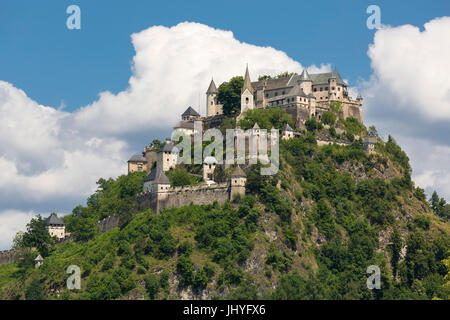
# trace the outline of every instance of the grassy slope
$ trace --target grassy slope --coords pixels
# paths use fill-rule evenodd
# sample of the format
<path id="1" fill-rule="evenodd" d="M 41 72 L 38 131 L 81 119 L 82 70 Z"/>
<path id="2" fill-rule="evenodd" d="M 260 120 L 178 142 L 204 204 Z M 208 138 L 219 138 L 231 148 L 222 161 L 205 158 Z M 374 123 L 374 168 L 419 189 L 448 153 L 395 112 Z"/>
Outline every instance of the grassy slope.
<path id="1" fill-rule="evenodd" d="M 282 145 L 282 167 L 276 178 L 279 183 L 274 183 L 280 198 L 286 200 L 291 211 L 290 223 L 285 223 L 267 199 L 259 198 L 253 206 L 258 222 L 252 225 L 249 213 L 240 215 L 239 204 L 229 204 L 224 207 L 214 206 L 193 206 L 168 210 L 158 217 L 150 211 L 138 213 L 122 230 L 116 229 L 97 236 L 88 242 L 68 243 L 58 246 L 40 269 L 29 271 L 23 279 L 17 279 L 15 264 L 0 266 L 0 289 L 5 297 L 23 297 L 25 287 L 32 277 L 40 278 L 49 299 L 66 298 L 119 298 L 126 299 L 151 298 L 145 287 L 145 278 L 151 273 L 161 276 L 163 270 L 170 273 L 168 287 L 160 289 L 155 298 L 165 299 L 194 298 L 249 297 L 254 293 L 261 297 L 270 297 L 284 274 L 297 273 L 307 278 L 317 273 L 323 263 L 318 261 L 318 250 L 332 239 L 325 236 L 323 227 L 314 220 L 314 211 L 317 206 L 317 192 L 325 192 L 326 203 L 331 207 L 333 219 L 340 221 L 339 215 L 333 202 L 337 199 L 326 185 L 322 191 L 315 190 L 310 181 L 327 177 L 327 171 L 320 176 L 307 178 L 308 173 L 319 162 L 323 168 L 331 164 L 330 173 L 337 175 L 326 179 L 333 181 L 347 174 L 355 184 L 360 180 L 380 178 L 388 182 L 405 176 L 405 167 L 381 145 L 377 146 L 379 155 L 369 157 L 360 152 L 352 153 L 354 148 L 333 146 L 318 147 L 303 141 L 297 150 L 303 149 L 301 154 L 295 154 L 296 148 L 291 141 Z M 399 188 L 393 200 L 389 200 L 390 210 L 395 220 L 389 223 L 371 223 L 370 229 L 376 234 L 376 254 L 370 260 L 387 262 L 390 258 L 387 247 L 393 226 L 397 227 L 405 238 L 410 231 L 418 229 L 413 222 L 416 215 L 424 215 L 430 219 L 430 228 L 423 231 L 429 239 L 441 234 L 450 235 L 450 225 L 432 214 L 427 203 L 415 195 L 415 189 Z M 200 291 L 178 287 L 180 276 L 177 272 L 178 253 L 162 256 L 160 238 L 152 236 L 159 233 L 164 237 L 172 237 L 177 246 L 184 241 L 192 242 L 194 249 L 190 257 L 194 267 L 194 274 L 208 263 L 214 266 L 215 272 L 209 278 L 207 287 Z M 72 264 L 79 265 L 82 270 L 82 291 L 70 292 L 64 289 L 67 276 L 65 269 Z M 370 221 L 369 213 L 358 195 L 351 194 L 351 214 L 348 219 Z M 201 226 L 208 228 L 208 221 L 213 226 L 219 226 L 217 239 L 224 242 L 204 244 L 198 242 Z M 335 232 L 347 247 L 351 237 L 343 216 L 343 222 L 335 223 Z M 98 282 L 107 282 L 118 277 L 119 270 L 124 271 L 126 280 L 105 289 Z M 310 159 L 318 157 L 316 164 L 309 161 L 310 168 L 300 168 L 299 161 L 306 154 Z M 229 251 L 225 253 L 232 259 L 220 258 L 218 250 L 229 245 Z M 130 253 L 120 252 L 124 240 L 129 247 Z M 295 240 L 288 242 L 288 231 L 295 233 Z M 386 263 L 385 277 L 389 277 L 390 264 Z M 108 259 L 113 261 L 110 268 L 103 267 Z M 243 295 L 239 290 L 245 290 L 247 295 Z M 242 252 L 246 252 L 243 257 L 238 255 Z"/>

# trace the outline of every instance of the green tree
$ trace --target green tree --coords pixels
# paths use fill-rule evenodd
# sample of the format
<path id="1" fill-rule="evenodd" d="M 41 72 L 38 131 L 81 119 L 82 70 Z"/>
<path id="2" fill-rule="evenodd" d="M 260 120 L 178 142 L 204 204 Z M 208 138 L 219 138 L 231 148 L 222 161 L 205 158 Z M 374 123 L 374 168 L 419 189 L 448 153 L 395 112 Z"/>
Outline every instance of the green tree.
<path id="1" fill-rule="evenodd" d="M 154 274 L 150 273 L 145 279 L 145 285 L 151 299 L 154 299 L 157 294 L 159 291 L 160 287 L 160 283 L 158 277 Z"/>
<path id="2" fill-rule="evenodd" d="M 46 221 L 42 218 L 40 214 L 36 218 L 32 218 L 30 222 L 27 225 L 27 230 L 25 234 L 23 234 L 22 241 L 22 245 L 29 248 L 36 247 L 42 256 L 44 257 L 48 256 L 49 252 L 49 247 L 56 242 L 50 235 L 47 229 L 47 225 Z"/>
<path id="3" fill-rule="evenodd" d="M 321 118 L 323 123 L 326 124 L 330 125 L 334 125 L 335 121 L 336 121 L 336 117 L 335 113 L 334 113 L 330 111 L 326 111 L 322 113 L 322 117 Z"/>
<path id="4" fill-rule="evenodd" d="M 242 76 L 237 76 L 232 78 L 231 78 L 229 82 L 225 82 L 220 85 L 218 89 L 218 99 L 223 106 L 223 113 L 227 116 L 239 113 L 240 109 L 241 95 L 241 90 L 244 84 L 244 80 Z"/>
<path id="5" fill-rule="evenodd" d="M 44 291 L 41 283 L 39 279 L 35 278 L 30 283 L 27 287 L 25 292 L 25 296 L 26 300 L 44 300 Z"/>
<path id="6" fill-rule="evenodd" d="M 390 243 L 389 248 L 391 255 L 391 264 L 393 271 L 393 276 L 396 277 L 398 268 L 398 264 L 400 259 L 402 244 L 402 238 L 400 233 L 397 228 L 394 227 L 393 231 L 390 238 L 391 245 Z"/>

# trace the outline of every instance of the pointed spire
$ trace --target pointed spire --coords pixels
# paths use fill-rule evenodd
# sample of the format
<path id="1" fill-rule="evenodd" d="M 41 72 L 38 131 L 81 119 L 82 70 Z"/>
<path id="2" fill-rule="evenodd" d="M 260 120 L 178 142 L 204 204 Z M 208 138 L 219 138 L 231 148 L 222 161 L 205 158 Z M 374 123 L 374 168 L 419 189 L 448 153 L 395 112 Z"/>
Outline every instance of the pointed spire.
<path id="1" fill-rule="evenodd" d="M 218 93 L 218 90 L 213 79 L 212 79 L 210 83 L 209 87 L 206 93 L 208 94 L 213 93 Z"/>
<path id="2" fill-rule="evenodd" d="M 300 81 L 311 81 L 311 79 L 309 75 L 309 73 L 308 73 L 306 68 L 304 68 L 303 71 L 300 76 Z"/>
<path id="3" fill-rule="evenodd" d="M 253 88 L 251 84 L 248 68 L 248 63 L 247 65 L 245 74 L 244 83 L 241 93 L 242 93 L 247 89 L 249 90 L 252 95 L 254 93 Z"/>
<path id="4" fill-rule="evenodd" d="M 362 100 L 363 99 L 360 93 L 358 91 L 358 94 L 356 100 Z"/>
<path id="5" fill-rule="evenodd" d="M 243 171 L 239 165 L 237 165 L 233 172 L 232 171 L 231 177 L 246 177 L 246 175 L 244 171 Z"/>
<path id="6" fill-rule="evenodd" d="M 336 78 L 336 82 L 339 84 L 345 84 L 345 83 L 341 77 L 337 69 L 337 68 L 336 66 L 332 73 L 332 77 Z"/>

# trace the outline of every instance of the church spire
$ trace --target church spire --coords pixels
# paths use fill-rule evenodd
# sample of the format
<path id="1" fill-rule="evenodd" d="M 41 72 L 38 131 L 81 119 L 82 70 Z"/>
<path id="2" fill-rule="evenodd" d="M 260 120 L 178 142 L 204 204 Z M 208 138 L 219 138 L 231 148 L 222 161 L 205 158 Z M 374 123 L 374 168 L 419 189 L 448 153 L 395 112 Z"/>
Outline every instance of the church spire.
<path id="1" fill-rule="evenodd" d="M 212 79 L 210 83 L 209 87 L 206 93 L 208 94 L 211 93 L 218 93 L 218 92 L 217 88 L 213 79 Z"/>
<path id="2" fill-rule="evenodd" d="M 254 93 L 253 88 L 251 84 L 248 68 L 248 63 L 247 65 L 245 74 L 244 83 L 244 84 L 241 92 L 243 93 L 247 88 L 252 95 Z"/>

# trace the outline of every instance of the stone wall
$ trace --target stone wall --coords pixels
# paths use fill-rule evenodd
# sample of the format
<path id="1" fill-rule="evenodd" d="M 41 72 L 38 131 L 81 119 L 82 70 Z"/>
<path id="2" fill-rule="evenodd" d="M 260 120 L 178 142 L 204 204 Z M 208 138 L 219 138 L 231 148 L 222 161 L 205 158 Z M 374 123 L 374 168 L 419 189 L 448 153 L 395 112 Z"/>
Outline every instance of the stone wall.
<path id="1" fill-rule="evenodd" d="M 114 228 L 119 227 L 120 221 L 119 217 L 115 215 L 111 215 L 97 222 L 98 228 L 100 233 L 103 233 L 108 231 Z"/>
<path id="2" fill-rule="evenodd" d="M 11 263 L 16 261 L 18 252 L 15 250 L 7 250 L 5 251 L 0 251 L 0 265 Z"/>
<path id="3" fill-rule="evenodd" d="M 157 212 L 165 208 L 178 207 L 189 205 L 192 203 L 199 205 L 210 204 L 217 200 L 221 204 L 230 199 L 230 192 L 229 183 L 224 183 L 214 184 L 210 186 L 205 185 L 178 187 L 170 188 L 168 192 L 163 194 L 161 193 L 157 194 L 149 192 L 142 193 L 137 196 L 138 208 L 140 210 L 151 209 Z"/>

